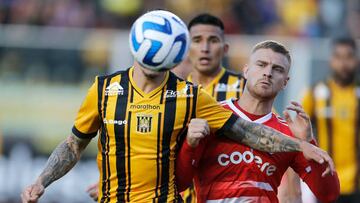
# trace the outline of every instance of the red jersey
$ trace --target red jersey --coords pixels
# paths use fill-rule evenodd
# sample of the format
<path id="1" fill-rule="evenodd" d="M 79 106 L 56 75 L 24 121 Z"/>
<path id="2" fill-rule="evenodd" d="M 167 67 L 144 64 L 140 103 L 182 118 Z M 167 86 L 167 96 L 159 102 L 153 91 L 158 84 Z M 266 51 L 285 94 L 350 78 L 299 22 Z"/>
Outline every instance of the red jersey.
<path id="1" fill-rule="evenodd" d="M 244 202 L 251 203 L 255 202 L 268 203 L 278 202 L 277 195 L 277 189 L 280 184 L 283 175 L 288 167 L 292 167 L 307 184 L 316 196 L 323 202 L 330 202 L 337 199 L 339 192 L 339 183 L 337 174 L 320 177 L 326 167 L 315 162 L 306 160 L 301 152 L 268 153 L 259 151 L 233 141 L 223 136 L 209 136 L 202 140 L 196 149 L 192 149 L 185 141 L 179 153 L 177 161 L 177 173 L 179 189 L 185 189 L 194 176 L 198 202 L 212 202 L 216 203 L 225 202 Z M 221 103 L 225 108 L 229 109 L 242 118 L 246 120 L 266 125 L 279 131 L 288 136 L 293 136 L 286 122 L 272 113 L 263 116 L 255 120 L 251 120 L 246 112 L 241 111 L 235 100 L 227 100 Z"/>

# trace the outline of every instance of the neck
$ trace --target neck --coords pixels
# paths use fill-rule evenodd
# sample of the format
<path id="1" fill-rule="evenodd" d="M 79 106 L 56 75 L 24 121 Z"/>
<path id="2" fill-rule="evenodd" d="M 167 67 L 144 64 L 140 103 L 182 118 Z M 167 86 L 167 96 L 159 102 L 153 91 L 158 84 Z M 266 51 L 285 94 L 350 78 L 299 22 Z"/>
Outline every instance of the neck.
<path id="1" fill-rule="evenodd" d="M 347 79 L 342 79 L 338 76 L 335 73 L 332 78 L 333 78 L 334 82 L 341 87 L 347 87 L 353 84 L 355 79 L 355 74 L 354 74 L 350 77 Z"/>
<path id="2" fill-rule="evenodd" d="M 256 115 L 264 115 L 269 113 L 272 111 L 272 107 L 274 100 L 275 99 L 265 99 L 257 98 L 250 94 L 250 93 L 246 88 L 243 94 L 238 101 L 239 106 L 243 109 L 247 111 L 249 113 Z"/>
<path id="3" fill-rule="evenodd" d="M 163 81 L 164 81 L 166 74 L 166 72 L 156 72 L 149 70 L 146 69 L 142 67 L 137 63 L 136 62 L 133 64 L 134 68 L 132 77 L 135 83 L 144 93 L 148 93 L 160 86 Z"/>
<path id="4" fill-rule="evenodd" d="M 221 70 L 221 69 L 220 65 L 219 68 L 214 71 L 210 73 L 205 74 L 195 69 L 191 72 L 192 81 L 193 83 L 199 85 L 200 83 L 203 87 L 207 87 L 216 77 Z"/>

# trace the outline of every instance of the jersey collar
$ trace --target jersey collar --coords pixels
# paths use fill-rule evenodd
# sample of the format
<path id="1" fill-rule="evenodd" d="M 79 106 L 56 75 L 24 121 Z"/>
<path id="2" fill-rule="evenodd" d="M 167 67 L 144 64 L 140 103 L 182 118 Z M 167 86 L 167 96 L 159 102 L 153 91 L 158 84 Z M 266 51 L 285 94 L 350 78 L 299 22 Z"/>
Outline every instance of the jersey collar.
<path id="1" fill-rule="evenodd" d="M 260 118 L 253 121 L 247 116 L 239 109 L 235 106 L 233 102 L 234 102 L 238 101 L 234 99 L 230 99 L 226 101 L 226 103 L 231 109 L 234 112 L 243 119 L 252 122 L 262 124 L 268 121 L 272 118 L 272 112 L 269 113 Z"/>

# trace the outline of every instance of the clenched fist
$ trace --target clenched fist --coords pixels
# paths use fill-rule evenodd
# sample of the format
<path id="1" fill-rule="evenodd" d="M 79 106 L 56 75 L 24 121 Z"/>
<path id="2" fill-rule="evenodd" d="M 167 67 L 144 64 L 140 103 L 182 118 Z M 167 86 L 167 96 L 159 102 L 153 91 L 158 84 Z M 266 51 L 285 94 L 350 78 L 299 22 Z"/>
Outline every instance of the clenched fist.
<path id="1" fill-rule="evenodd" d="M 201 139 L 210 134 L 210 129 L 207 121 L 208 120 L 195 118 L 196 119 L 192 119 L 189 124 L 188 129 L 187 137 L 186 138 L 188 145 L 194 148 L 198 145 Z"/>
<path id="2" fill-rule="evenodd" d="M 29 186 L 23 191 L 21 195 L 22 201 L 22 203 L 36 203 L 41 196 L 44 192 L 45 189 L 43 185 L 39 183 L 35 183 L 35 184 Z"/>

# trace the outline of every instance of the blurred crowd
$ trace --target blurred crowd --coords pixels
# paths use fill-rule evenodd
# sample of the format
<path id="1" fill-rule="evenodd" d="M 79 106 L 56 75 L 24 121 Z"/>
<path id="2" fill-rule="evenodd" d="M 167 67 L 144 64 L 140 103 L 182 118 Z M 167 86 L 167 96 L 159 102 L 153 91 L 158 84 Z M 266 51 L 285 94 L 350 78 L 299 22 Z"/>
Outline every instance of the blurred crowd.
<path id="1" fill-rule="evenodd" d="M 186 0 L 179 1 L 175 0 L 155 0 L 151 1 L 139 0 L 55 0 L 0 0 L 0 24 L 23 24 L 78 27 L 115 28 L 128 28 L 137 16 L 146 11 L 158 8 L 163 8 L 168 9 L 179 15 L 186 21 L 200 12 L 209 12 L 220 17 L 226 23 L 227 33 L 255 34 L 268 34 L 302 36 L 314 37 L 319 36 L 329 36 L 343 34 L 345 31 L 355 37 L 360 37 L 360 32 L 358 28 L 360 24 L 360 1 L 356 0 L 240 0 L 200 0 L 196 1 Z"/>
<path id="2" fill-rule="evenodd" d="M 95 75 L 107 72 L 112 59 L 111 53 L 114 48 L 113 44 L 114 36 L 103 36 L 99 37 L 99 33 L 110 29 L 127 31 L 135 19 L 144 12 L 155 9 L 167 9 L 179 15 L 185 22 L 201 12 L 208 12 L 221 18 L 225 24 L 225 33 L 230 34 L 257 35 L 290 36 L 302 38 L 323 37 L 332 37 L 342 35 L 349 35 L 356 38 L 360 36 L 360 0 L 220 0 L 180 0 L 153 0 L 149 1 L 141 0 L 7 0 L 0 0 L 0 80 L 15 80 L 71 83 L 75 84 L 91 80 Z M 21 26 L 20 30 L 4 29 L 8 25 L 34 25 L 39 27 L 27 27 Z M 82 34 L 76 39 L 76 30 L 80 30 Z M 46 28 L 50 27 L 53 32 L 48 32 Z M 91 28 L 85 30 L 71 28 Z M 121 43 L 120 47 L 128 46 Z"/>

